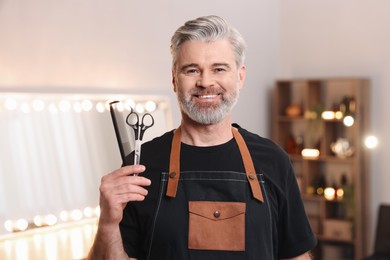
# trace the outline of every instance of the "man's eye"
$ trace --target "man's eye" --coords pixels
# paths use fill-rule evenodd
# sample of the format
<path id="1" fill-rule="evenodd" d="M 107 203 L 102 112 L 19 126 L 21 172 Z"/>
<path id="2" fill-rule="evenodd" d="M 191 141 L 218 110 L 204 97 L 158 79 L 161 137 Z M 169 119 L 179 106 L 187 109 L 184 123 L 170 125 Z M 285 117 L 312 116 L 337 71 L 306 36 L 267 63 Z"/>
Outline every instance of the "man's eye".
<path id="1" fill-rule="evenodd" d="M 216 67 L 215 72 L 221 72 L 226 71 L 225 68 L 217 68 Z"/>
<path id="2" fill-rule="evenodd" d="M 187 71 L 186 69 L 186 74 L 194 74 L 198 72 L 198 70 L 194 69 L 188 69 Z"/>

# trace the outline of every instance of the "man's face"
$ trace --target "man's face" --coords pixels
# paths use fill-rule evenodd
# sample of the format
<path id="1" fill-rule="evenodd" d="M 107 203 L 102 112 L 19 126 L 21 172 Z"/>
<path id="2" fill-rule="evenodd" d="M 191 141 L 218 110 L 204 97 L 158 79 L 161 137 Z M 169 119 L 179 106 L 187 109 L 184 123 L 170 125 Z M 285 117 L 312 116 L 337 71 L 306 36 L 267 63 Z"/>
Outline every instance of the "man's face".
<path id="1" fill-rule="evenodd" d="M 201 124 L 213 124 L 221 122 L 230 112 L 232 108 L 238 100 L 239 92 L 243 85 L 245 76 L 245 66 L 237 67 L 233 50 L 231 44 L 226 40 L 219 40 L 214 42 L 192 41 L 187 41 L 181 47 L 177 57 L 177 62 L 172 72 L 173 78 L 174 91 L 176 92 L 181 110 L 184 115 Z"/>

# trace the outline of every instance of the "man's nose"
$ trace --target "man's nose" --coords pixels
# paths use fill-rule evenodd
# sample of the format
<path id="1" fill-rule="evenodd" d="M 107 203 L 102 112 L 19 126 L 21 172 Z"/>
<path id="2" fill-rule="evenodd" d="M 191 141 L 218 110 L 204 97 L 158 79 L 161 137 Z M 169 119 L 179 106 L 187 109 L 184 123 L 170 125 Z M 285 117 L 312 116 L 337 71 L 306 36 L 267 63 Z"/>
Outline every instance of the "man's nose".
<path id="1" fill-rule="evenodd" d="M 199 77 L 196 83 L 198 87 L 203 87 L 205 88 L 216 85 L 215 84 L 215 79 L 213 74 L 208 72 L 202 72 Z"/>

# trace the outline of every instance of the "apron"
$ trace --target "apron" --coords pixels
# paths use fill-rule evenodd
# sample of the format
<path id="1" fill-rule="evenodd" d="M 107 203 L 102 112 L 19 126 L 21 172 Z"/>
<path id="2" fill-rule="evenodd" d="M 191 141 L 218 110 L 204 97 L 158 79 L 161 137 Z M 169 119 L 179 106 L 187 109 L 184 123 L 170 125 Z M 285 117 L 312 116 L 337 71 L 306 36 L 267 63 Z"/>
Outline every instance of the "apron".
<path id="1" fill-rule="evenodd" d="M 181 131 L 179 127 L 175 132 L 172 142 L 169 173 L 162 173 L 158 202 L 154 218 L 147 259 L 152 260 L 163 259 L 176 260 L 232 259 L 236 260 L 243 259 L 264 259 L 269 260 L 274 259 L 273 251 L 274 243 L 272 236 L 272 217 L 262 174 L 255 172 L 251 156 L 244 140 L 236 128 L 232 128 L 233 134 L 239 148 L 246 172 L 224 171 L 190 171 L 180 172 L 180 161 Z"/>

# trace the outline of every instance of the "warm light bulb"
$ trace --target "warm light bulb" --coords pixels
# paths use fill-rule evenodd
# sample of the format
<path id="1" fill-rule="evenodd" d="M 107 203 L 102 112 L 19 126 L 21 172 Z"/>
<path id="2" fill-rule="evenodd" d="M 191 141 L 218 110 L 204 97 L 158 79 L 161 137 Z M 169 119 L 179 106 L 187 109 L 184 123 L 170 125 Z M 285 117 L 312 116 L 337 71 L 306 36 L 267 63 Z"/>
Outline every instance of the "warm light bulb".
<path id="1" fill-rule="evenodd" d="M 60 212 L 60 216 L 59 214 L 61 220 L 65 222 L 69 220 L 69 213 L 65 210 L 64 210 Z"/>
<path id="2" fill-rule="evenodd" d="M 306 148 L 302 150 L 301 153 L 302 156 L 309 159 L 314 159 L 318 158 L 320 153 L 318 149 L 317 149 Z"/>
<path id="3" fill-rule="evenodd" d="M 45 105 L 44 101 L 43 101 L 39 99 L 35 100 L 34 100 L 32 104 L 33 109 L 36 111 L 42 111 L 44 109 Z"/>
<path id="4" fill-rule="evenodd" d="M 376 137 L 372 135 L 365 137 L 365 146 L 370 149 L 374 149 L 378 144 L 378 140 L 377 137 Z"/>
<path id="5" fill-rule="evenodd" d="M 155 111 L 157 106 L 155 102 L 153 101 L 148 101 L 145 103 L 145 107 L 146 111 L 151 112 Z"/>
<path id="6" fill-rule="evenodd" d="M 354 118 L 351 116 L 346 116 L 345 118 L 344 116 L 343 122 L 345 126 L 349 127 L 353 125 L 354 123 Z"/>
<path id="7" fill-rule="evenodd" d="M 98 102 L 96 105 L 96 109 L 99 113 L 103 113 L 105 110 L 104 104 L 102 102 Z"/>
<path id="8" fill-rule="evenodd" d="M 72 210 L 71 215 L 71 219 L 74 221 L 78 221 L 82 219 L 83 215 L 84 214 L 80 211 L 82 210 L 74 209 L 76 210 Z"/>
<path id="9" fill-rule="evenodd" d="M 13 221 L 12 220 L 8 220 L 6 221 L 5 221 L 4 225 L 5 229 L 9 232 L 12 232 L 14 227 Z"/>
<path id="10" fill-rule="evenodd" d="M 127 99 L 125 102 L 124 106 L 126 110 L 130 111 L 131 109 L 135 107 L 135 101 L 131 99 Z"/>
<path id="11" fill-rule="evenodd" d="M 135 107 L 136 112 L 141 114 L 144 113 L 145 109 L 143 105 L 141 104 L 137 104 Z"/>
<path id="12" fill-rule="evenodd" d="M 117 102 L 119 103 L 116 103 L 115 107 L 117 111 L 121 111 L 120 112 L 124 111 L 124 104 L 121 102 Z"/>
<path id="13" fill-rule="evenodd" d="M 43 225 L 43 220 L 42 216 L 38 215 L 34 217 L 33 221 L 35 226 L 40 227 Z"/>
<path id="14" fill-rule="evenodd" d="M 52 226 L 56 224 L 57 222 L 57 217 L 52 214 L 48 214 L 50 215 L 45 216 L 45 220 L 44 221 L 48 226 Z"/>
<path id="15" fill-rule="evenodd" d="M 335 118 L 339 120 L 342 119 L 343 115 L 344 114 L 340 111 L 336 111 L 338 112 L 335 112 Z"/>
<path id="16" fill-rule="evenodd" d="M 341 188 L 337 189 L 336 192 L 337 198 L 342 199 L 344 195 L 344 190 Z"/>
<path id="17" fill-rule="evenodd" d="M 94 212 L 94 211 L 91 207 L 87 207 L 85 208 L 84 208 L 83 212 L 85 217 L 90 218 L 93 216 Z"/>
<path id="18" fill-rule="evenodd" d="M 27 220 L 23 219 L 18 219 L 15 224 L 16 229 L 20 231 L 23 231 L 27 229 L 28 228 L 28 224 Z"/>
<path id="19" fill-rule="evenodd" d="M 321 115 L 321 117 L 325 120 L 331 120 L 335 118 L 335 112 L 331 111 L 323 111 Z"/>
<path id="20" fill-rule="evenodd" d="M 336 193 L 335 189 L 331 187 L 327 187 L 326 189 L 325 187 L 324 194 L 325 199 L 330 200 L 334 200 Z"/>
<path id="21" fill-rule="evenodd" d="M 81 103 L 82 110 L 86 111 L 90 111 L 93 107 L 93 103 L 89 100 L 83 100 Z"/>
<path id="22" fill-rule="evenodd" d="M 95 214 L 98 218 L 100 215 L 100 206 L 97 206 L 95 209 Z"/>

